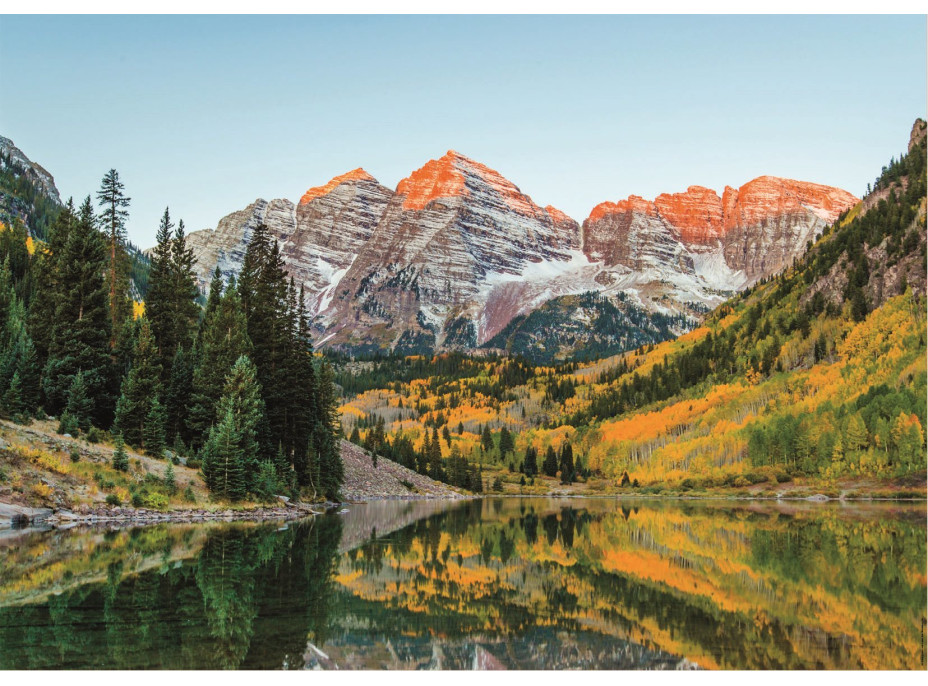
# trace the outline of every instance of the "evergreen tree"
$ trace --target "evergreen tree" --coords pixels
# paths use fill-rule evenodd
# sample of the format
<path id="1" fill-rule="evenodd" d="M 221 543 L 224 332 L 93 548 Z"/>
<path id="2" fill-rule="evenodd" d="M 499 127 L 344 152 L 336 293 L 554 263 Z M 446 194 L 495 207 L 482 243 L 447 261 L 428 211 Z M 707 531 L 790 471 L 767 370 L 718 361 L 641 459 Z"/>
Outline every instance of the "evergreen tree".
<path id="1" fill-rule="evenodd" d="M 132 368 L 122 384 L 121 395 L 117 404 L 115 425 L 127 443 L 136 447 L 146 446 L 144 440 L 147 419 L 153 403 L 162 394 L 160 357 L 153 338 L 147 317 L 142 317 L 137 341 L 135 345 Z M 164 428 L 162 419 L 160 446 L 162 450 L 164 446 L 163 432 Z"/>
<path id="2" fill-rule="evenodd" d="M 562 484 L 569 484 L 575 481 L 574 460 L 572 447 L 570 443 L 565 443 L 561 451 L 560 461 L 561 481 Z"/>
<path id="3" fill-rule="evenodd" d="M 533 446 L 529 446 L 526 450 L 523 465 L 523 470 L 526 475 L 533 476 L 538 473 L 537 460 L 537 451 Z"/>
<path id="4" fill-rule="evenodd" d="M 166 415 L 165 408 L 159 401 L 157 395 L 151 399 L 149 410 L 145 419 L 145 423 L 143 433 L 143 440 L 146 453 L 157 458 L 162 458 L 166 445 L 165 433 Z"/>
<path id="5" fill-rule="evenodd" d="M 241 500 L 254 485 L 258 469 L 257 427 L 263 413 L 263 405 L 255 367 L 248 357 L 243 355 L 235 363 L 227 378 L 223 394 L 218 407 L 219 421 L 211 428 L 203 450 L 203 471 L 209 488 L 214 494 L 233 500 Z"/>
<path id="6" fill-rule="evenodd" d="M 23 412 L 22 386 L 18 372 L 15 372 L 9 386 L 0 401 L 0 407 L 5 417 L 15 418 Z"/>
<path id="7" fill-rule="evenodd" d="M 60 267 L 62 255 L 64 255 L 71 226 L 77 221 L 73 200 L 70 198 L 50 228 L 46 243 L 37 247 L 32 265 L 36 283 L 40 284 L 31 303 L 29 313 L 29 330 L 35 345 L 39 370 L 43 367 L 47 361 L 55 327 L 57 306 L 62 294 Z"/>
<path id="8" fill-rule="evenodd" d="M 125 449 L 125 445 L 121 435 L 117 433 L 114 439 L 114 450 L 112 458 L 112 464 L 113 468 L 119 471 L 128 471 L 129 465 L 127 453 Z"/>
<path id="9" fill-rule="evenodd" d="M 101 236 L 94 226 L 93 210 L 88 196 L 82 205 L 79 217 L 71 226 L 59 261 L 58 296 L 55 309 L 55 320 L 48 358 L 42 377 L 46 411 L 56 414 L 63 409 L 68 399 L 68 391 L 76 374 L 82 370 L 89 397 L 94 399 L 93 419 L 101 426 L 110 426 L 115 399 L 111 391 L 115 375 L 109 352 L 111 326 L 107 309 L 107 294 L 103 276 L 106 264 L 105 247 Z"/>
<path id="10" fill-rule="evenodd" d="M 160 351 L 164 383 L 169 383 L 174 359 L 179 350 L 191 344 L 199 316 L 199 309 L 196 300 L 199 295 L 193 269 L 194 257 L 191 249 L 187 248 L 182 219 L 174 233 L 168 207 L 166 208 L 158 229 L 156 246 L 153 251 L 146 300 L 146 314 L 151 322 L 152 331 Z"/>
<path id="11" fill-rule="evenodd" d="M 69 416 L 81 431 L 88 431 L 91 425 L 91 420 L 94 404 L 94 399 L 89 393 L 84 372 L 78 372 L 73 378 L 69 390 L 65 414 Z"/>
<path id="12" fill-rule="evenodd" d="M 179 440 L 190 439 L 186 424 L 186 413 L 193 392 L 194 356 L 193 352 L 181 347 L 176 352 L 172 363 L 168 386 L 165 392 L 166 426 L 165 433 L 169 441 L 173 443 Z"/>
<path id="13" fill-rule="evenodd" d="M 217 419 L 216 399 L 221 395 L 226 377 L 236 360 L 243 355 L 249 355 L 251 344 L 246 332 L 246 322 L 235 285 L 231 283 L 223 295 L 216 309 L 208 314 L 203 326 L 199 356 L 193 375 L 189 409 L 187 415 L 187 424 L 191 444 L 195 449 L 202 445 L 207 430 Z"/>
<path id="14" fill-rule="evenodd" d="M 163 480 L 164 481 L 164 485 L 169 495 L 175 495 L 177 491 L 176 477 L 173 462 L 168 461 Z"/>
<path id="15" fill-rule="evenodd" d="M 483 427 L 481 438 L 481 443 L 484 450 L 488 452 L 493 448 L 493 441 L 491 433 L 488 424 Z"/>
<path id="16" fill-rule="evenodd" d="M 128 215 L 127 208 L 132 200 L 124 195 L 124 185 L 119 179 L 118 171 L 110 169 L 103 178 L 97 196 L 98 204 L 102 209 L 98 220 L 106 236 L 107 250 L 106 289 L 108 293 L 108 308 L 110 323 L 110 347 L 116 347 L 116 334 L 120 332 L 126 319 L 131 317 L 131 303 L 128 298 L 129 288 L 129 259 L 125 249 L 126 239 L 125 225 Z"/>
<path id="17" fill-rule="evenodd" d="M 515 447 L 511 432 L 504 426 L 500 431 L 500 441 L 499 448 L 501 457 L 513 452 Z"/>
<path id="18" fill-rule="evenodd" d="M 558 466 L 558 461 L 556 453 L 553 447 L 549 445 L 547 449 L 545 459 L 543 463 L 543 470 L 546 476 L 553 477 L 557 476 Z"/>
<path id="19" fill-rule="evenodd" d="M 151 253 L 148 286 L 145 302 L 145 314 L 150 323 L 152 333 L 161 353 L 162 368 L 166 375 L 165 349 L 172 344 L 173 330 L 171 292 L 171 256 L 173 223 L 170 218 L 169 208 L 165 208 L 156 235 L 156 245 Z"/>
<path id="20" fill-rule="evenodd" d="M 439 439 L 437 428 L 433 428 L 429 449 L 429 470 L 428 475 L 433 479 L 440 481 L 444 480 L 444 473 L 442 459 L 441 445 Z"/>
<path id="21" fill-rule="evenodd" d="M 314 450 L 318 466 L 318 471 L 322 493 L 330 500 L 336 500 L 344 478 L 344 469 L 337 439 L 339 432 L 340 422 L 338 412 L 338 400 L 335 390 L 332 368 L 327 361 L 322 360 L 318 369 L 317 418 L 314 431 Z"/>

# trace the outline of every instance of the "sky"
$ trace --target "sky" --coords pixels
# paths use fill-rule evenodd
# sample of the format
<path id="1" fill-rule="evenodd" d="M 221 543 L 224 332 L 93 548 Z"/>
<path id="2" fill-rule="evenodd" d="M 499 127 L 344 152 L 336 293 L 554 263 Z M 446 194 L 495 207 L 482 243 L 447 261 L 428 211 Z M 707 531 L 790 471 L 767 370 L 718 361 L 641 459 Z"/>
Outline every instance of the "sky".
<path id="1" fill-rule="evenodd" d="M 904 151 L 914 118 L 926 116 L 926 16 L 904 16 L 435 16 L 301 16 L 297 17 L 139 16 L 1 16 L 0 24 L 0 132 L 53 174 L 62 196 L 79 200 L 97 190 L 107 169 L 117 169 L 131 199 L 128 237 L 143 248 L 151 245 L 165 206 L 191 230 L 215 227 L 218 219 L 262 197 L 298 199 L 306 189 L 361 166 L 388 187 L 451 148 L 498 170 L 540 205 L 552 204 L 581 222 L 596 204 L 634 194 L 649 198 L 698 184 L 719 190 L 768 174 L 839 186 L 861 196 L 890 157 Z"/>

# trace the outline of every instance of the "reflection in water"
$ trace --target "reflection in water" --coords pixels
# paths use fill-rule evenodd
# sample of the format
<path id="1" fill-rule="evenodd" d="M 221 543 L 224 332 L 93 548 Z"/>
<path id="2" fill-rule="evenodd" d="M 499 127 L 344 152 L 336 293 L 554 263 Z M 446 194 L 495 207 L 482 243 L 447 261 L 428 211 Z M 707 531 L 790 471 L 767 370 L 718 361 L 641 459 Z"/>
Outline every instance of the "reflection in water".
<path id="1" fill-rule="evenodd" d="M 924 644 L 919 630 L 925 614 L 925 506 L 848 508 L 814 505 L 729 504 L 532 498 L 476 500 L 456 503 L 388 502 L 352 506 L 349 512 L 284 527 L 245 524 L 160 526 L 107 532 L 46 532 L 30 534 L 0 549 L 0 668 L 366 668 L 370 669 L 551 668 L 921 668 Z"/>

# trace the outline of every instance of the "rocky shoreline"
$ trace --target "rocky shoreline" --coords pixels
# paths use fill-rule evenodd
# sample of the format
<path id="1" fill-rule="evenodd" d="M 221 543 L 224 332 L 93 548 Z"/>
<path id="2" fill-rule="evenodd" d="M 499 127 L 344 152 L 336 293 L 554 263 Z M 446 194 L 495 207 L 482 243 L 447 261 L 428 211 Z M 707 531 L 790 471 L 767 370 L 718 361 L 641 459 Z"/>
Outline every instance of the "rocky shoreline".
<path id="1" fill-rule="evenodd" d="M 190 523 L 216 521 L 246 521 L 291 520 L 323 514 L 339 506 L 335 503 L 308 504 L 287 502 L 279 506 L 247 509 L 219 509 L 213 510 L 197 509 L 164 511 L 123 507 L 101 506 L 92 507 L 84 506 L 73 511 L 65 509 L 56 510 L 5 505 L 0 513 L 0 522 L 8 521 L 7 527 L 20 528 L 31 526 L 45 526 L 62 529 L 85 525 L 111 524 Z"/>

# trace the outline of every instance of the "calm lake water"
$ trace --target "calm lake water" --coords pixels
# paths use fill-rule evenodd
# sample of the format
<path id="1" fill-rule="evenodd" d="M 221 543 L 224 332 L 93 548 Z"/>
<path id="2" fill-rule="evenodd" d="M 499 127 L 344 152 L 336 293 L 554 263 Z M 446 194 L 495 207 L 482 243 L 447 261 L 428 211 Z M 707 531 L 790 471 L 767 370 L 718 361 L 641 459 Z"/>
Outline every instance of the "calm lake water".
<path id="1" fill-rule="evenodd" d="M 0 532 L 0 669 L 198 669 L 203 668 L 322 669 L 662 669 L 685 668 L 736 669 L 925 669 L 926 506 L 835 504 L 497 498 L 462 502 L 385 502 L 349 506 L 347 512 L 289 525 L 229 524 L 167 525 L 106 531 Z"/>

